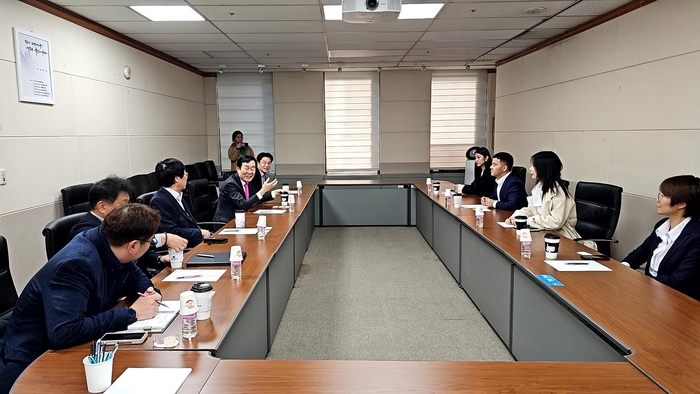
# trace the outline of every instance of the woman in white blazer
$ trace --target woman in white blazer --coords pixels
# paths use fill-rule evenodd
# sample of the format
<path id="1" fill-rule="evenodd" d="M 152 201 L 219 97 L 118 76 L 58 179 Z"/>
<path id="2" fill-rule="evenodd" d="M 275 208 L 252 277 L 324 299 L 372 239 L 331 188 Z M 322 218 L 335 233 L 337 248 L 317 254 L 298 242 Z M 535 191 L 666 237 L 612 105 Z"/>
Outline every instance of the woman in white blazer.
<path id="1" fill-rule="evenodd" d="M 527 222 L 530 227 L 554 231 L 565 237 L 572 239 L 581 238 L 574 228 L 577 222 L 575 202 L 561 177 L 562 163 L 556 153 L 549 151 L 541 151 L 531 157 L 531 166 L 529 170 L 532 177 L 537 182 L 532 191 L 528 206 L 514 212 L 507 222 L 513 225 L 515 216 L 527 216 Z M 593 249 L 597 249 L 595 242 L 589 241 L 580 241 L 585 245 Z"/>

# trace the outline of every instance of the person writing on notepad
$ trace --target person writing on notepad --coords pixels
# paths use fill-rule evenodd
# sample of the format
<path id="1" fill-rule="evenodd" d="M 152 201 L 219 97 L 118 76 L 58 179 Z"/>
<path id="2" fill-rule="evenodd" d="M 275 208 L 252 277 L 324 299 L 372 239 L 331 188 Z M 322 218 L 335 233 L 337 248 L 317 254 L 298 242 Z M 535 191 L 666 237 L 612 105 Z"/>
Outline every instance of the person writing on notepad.
<path id="1" fill-rule="evenodd" d="M 259 190 L 251 183 L 255 175 L 257 163 L 255 159 L 251 156 L 241 156 L 236 163 L 236 172 L 231 175 L 220 187 L 220 195 L 217 204 L 216 212 L 214 216 L 214 221 L 229 222 L 234 218 L 236 210 L 247 210 L 260 203 L 274 199 L 276 191 L 272 189 L 276 186 L 278 180 L 266 180 Z"/>
<path id="2" fill-rule="evenodd" d="M 28 283 L 17 301 L 5 335 L 0 341 L 0 393 L 7 393 L 17 378 L 28 365 L 49 349 L 62 349 L 98 339 L 108 332 L 124 330 L 138 320 L 150 319 L 156 315 L 161 297 L 150 281 L 134 262 L 148 250 L 158 227 L 160 219 L 158 212 L 142 204 L 126 204 L 114 210 L 106 216 L 100 227 L 82 232 L 45 264 Z M 122 293 L 135 300 L 131 306 L 114 309 Z M 144 297 L 137 296 L 140 291 Z"/>

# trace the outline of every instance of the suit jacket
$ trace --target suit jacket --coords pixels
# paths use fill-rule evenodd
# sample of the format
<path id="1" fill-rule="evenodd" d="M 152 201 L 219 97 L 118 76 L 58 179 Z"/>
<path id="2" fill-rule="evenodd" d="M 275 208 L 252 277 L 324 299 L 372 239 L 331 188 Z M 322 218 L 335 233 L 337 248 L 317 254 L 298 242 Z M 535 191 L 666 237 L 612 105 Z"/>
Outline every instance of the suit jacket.
<path id="1" fill-rule="evenodd" d="M 126 307 L 114 309 L 123 293 L 134 298 L 153 284 L 133 262 L 123 264 L 116 258 L 99 228 L 94 228 L 78 235 L 51 259 L 37 272 L 24 289 L 16 304 L 6 333 L 0 341 L 0 380 L 17 378 L 3 373 L 3 368 L 9 364 L 19 365 L 24 368 L 49 349 L 62 349 L 98 339 L 107 332 L 122 330 L 135 321 Z"/>
<path id="2" fill-rule="evenodd" d="M 505 180 L 500 192 L 500 199 L 498 198 L 497 189 L 497 184 L 494 188 L 490 197 L 493 200 L 497 200 L 496 208 L 500 210 L 514 211 L 527 206 L 528 205 L 526 192 L 523 184 L 518 177 L 511 173 Z"/>
<path id="3" fill-rule="evenodd" d="M 271 191 L 265 194 L 261 200 L 256 194 L 258 190 L 251 181 L 249 184 L 249 194 L 250 198 L 246 199 L 245 196 L 242 182 L 237 172 L 232 175 L 221 185 L 219 199 L 218 199 L 216 212 L 214 216 L 214 221 L 229 222 L 234 218 L 236 210 L 248 210 L 257 204 L 266 201 L 272 200 Z"/>
<path id="4" fill-rule="evenodd" d="M 660 263 L 655 279 L 691 297 L 700 300 L 700 219 L 692 218 L 668 251 Z M 654 231 L 667 219 L 663 219 L 656 224 L 653 231 L 639 247 L 634 250 L 622 260 L 630 264 L 631 268 L 637 268 L 646 262 L 650 262 L 653 252 L 661 241 Z M 649 276 L 649 263 L 644 271 Z"/>
<path id="5" fill-rule="evenodd" d="M 492 176 L 488 167 L 483 172 L 481 168 L 475 167 L 475 178 L 471 185 L 465 185 L 462 190 L 462 194 L 475 195 L 480 197 L 487 196 L 492 194 L 496 186 L 495 177 Z"/>
<path id="6" fill-rule="evenodd" d="M 202 238 L 201 229 L 197 223 L 187 201 L 183 198 L 182 202 L 184 207 L 184 210 L 170 192 L 161 187 L 152 198 L 150 204 L 151 207 L 160 211 L 161 217 L 159 232 L 165 232 L 178 235 L 188 240 L 188 247 L 193 247 L 202 242 Z"/>
<path id="7" fill-rule="evenodd" d="M 262 171 L 258 168 L 256 168 L 255 177 L 251 180 L 250 184 L 254 186 L 256 190 L 260 190 L 264 181 Z M 266 176 L 268 175 L 267 173 Z"/>
<path id="8" fill-rule="evenodd" d="M 87 230 L 97 227 L 101 226 L 101 221 L 95 215 L 90 212 L 87 212 L 71 229 L 69 233 L 68 240 L 69 242 L 77 235 Z"/>

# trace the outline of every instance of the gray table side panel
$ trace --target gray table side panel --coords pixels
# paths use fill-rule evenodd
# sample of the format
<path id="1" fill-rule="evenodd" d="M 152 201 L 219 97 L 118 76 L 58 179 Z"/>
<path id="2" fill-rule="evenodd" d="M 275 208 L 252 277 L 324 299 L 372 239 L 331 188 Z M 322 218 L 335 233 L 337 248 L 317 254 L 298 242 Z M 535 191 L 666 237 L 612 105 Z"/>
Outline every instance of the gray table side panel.
<path id="1" fill-rule="evenodd" d="M 433 202 L 421 192 L 416 192 L 416 226 L 430 246 L 433 247 Z"/>
<path id="2" fill-rule="evenodd" d="M 269 326 L 268 333 L 268 349 L 271 347 L 294 284 L 295 280 L 295 255 L 294 251 L 295 247 L 295 237 L 294 233 L 290 233 L 283 242 L 268 267 L 268 305 L 269 315 L 268 322 Z"/>
<path id="3" fill-rule="evenodd" d="M 517 269 L 514 268 L 513 300 L 512 353 L 520 361 L 563 361 L 586 362 L 621 362 L 626 360 L 613 347 L 602 339 L 589 327 L 582 322 L 568 310 L 548 294 L 528 277 Z"/>
<path id="4" fill-rule="evenodd" d="M 433 228 L 434 240 L 433 249 L 448 269 L 457 282 L 460 283 L 460 232 L 461 224 L 449 213 L 438 207 L 433 208 Z"/>
<path id="5" fill-rule="evenodd" d="M 409 189 L 398 189 L 397 185 L 392 188 L 372 187 L 333 187 L 325 186 L 323 192 L 323 225 L 337 226 L 344 225 L 383 225 L 404 226 L 408 225 L 407 216 L 408 208 L 407 194 Z"/>
<path id="6" fill-rule="evenodd" d="M 415 226 L 417 225 L 416 220 L 416 194 L 419 193 L 416 189 L 412 188 L 410 190 L 411 203 L 410 208 L 410 224 L 411 226 Z"/>
<path id="7" fill-rule="evenodd" d="M 510 348 L 511 338 L 511 306 L 513 265 L 509 260 L 495 250 L 469 228 L 462 226 L 461 233 L 462 240 L 461 267 L 461 285 L 505 344 Z"/>
<path id="8" fill-rule="evenodd" d="M 294 239 L 294 270 L 293 272 L 295 278 L 298 273 L 308 245 L 309 237 L 310 239 L 309 233 L 308 222 L 309 210 L 306 210 L 298 219 L 293 229 Z"/>
<path id="9" fill-rule="evenodd" d="M 242 309 L 217 350 L 215 356 L 224 359 L 264 359 L 267 353 L 268 331 L 267 290 L 267 273 L 263 273 L 255 288 L 253 290 Z"/>

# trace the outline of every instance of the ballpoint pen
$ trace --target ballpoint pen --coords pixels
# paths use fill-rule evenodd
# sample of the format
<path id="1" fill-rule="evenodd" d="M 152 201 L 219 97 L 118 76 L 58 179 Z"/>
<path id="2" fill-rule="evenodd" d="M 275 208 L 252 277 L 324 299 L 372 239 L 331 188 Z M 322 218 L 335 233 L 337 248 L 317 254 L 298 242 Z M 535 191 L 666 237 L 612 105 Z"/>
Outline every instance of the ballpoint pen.
<path id="1" fill-rule="evenodd" d="M 206 258 L 215 258 L 215 256 L 210 254 L 204 254 L 198 253 L 200 254 L 196 254 L 196 256 Z"/>
<path id="2" fill-rule="evenodd" d="M 156 300 L 156 301 L 159 305 L 169 309 L 171 308 L 167 305 L 161 302 Z M 141 297 L 146 297 L 148 296 L 143 293 L 139 292 L 137 294 Z"/>
<path id="3" fill-rule="evenodd" d="M 567 262 L 563 264 L 567 265 L 587 265 L 590 263 L 586 262 Z"/>
<path id="4" fill-rule="evenodd" d="M 202 275 L 188 275 L 184 276 L 176 277 L 176 279 L 189 279 L 202 277 Z"/>

